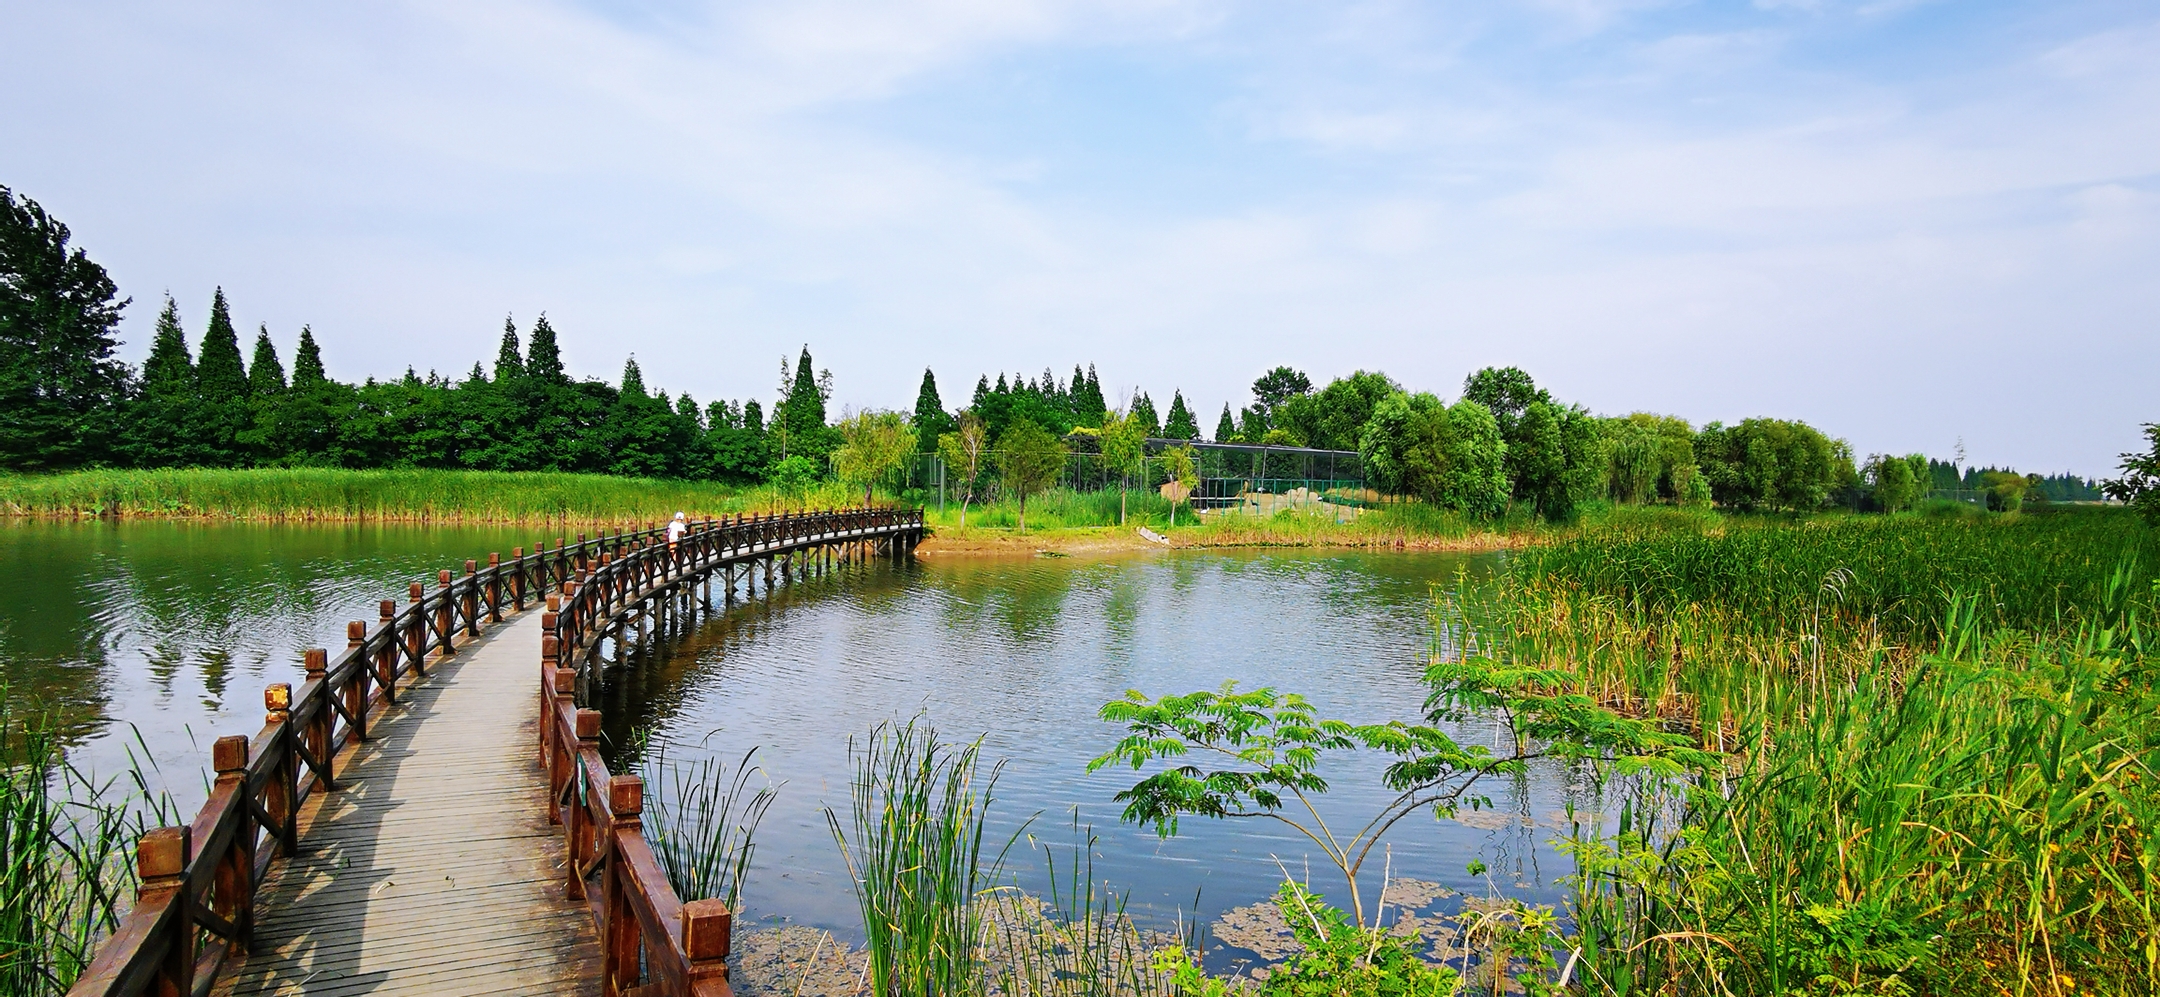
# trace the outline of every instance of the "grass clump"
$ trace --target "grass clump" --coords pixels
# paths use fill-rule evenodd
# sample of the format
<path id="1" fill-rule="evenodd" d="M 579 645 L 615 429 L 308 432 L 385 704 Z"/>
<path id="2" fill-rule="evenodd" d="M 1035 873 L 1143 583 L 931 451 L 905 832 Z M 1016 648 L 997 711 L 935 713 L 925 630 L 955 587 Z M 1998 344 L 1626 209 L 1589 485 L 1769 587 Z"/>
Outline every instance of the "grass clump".
<path id="1" fill-rule="evenodd" d="M 980 771 L 980 741 L 962 745 L 943 744 L 932 726 L 912 720 L 905 724 L 879 724 L 862 743 L 850 738 L 849 753 L 855 767 L 849 822 L 828 809 L 828 821 L 853 881 L 865 929 L 870 993 L 882 997 L 931 997 L 988 993 L 987 979 L 979 952 L 992 907 L 985 894 L 998 878 L 1006 850 L 984 854 L 987 814 L 1002 763 Z"/>
<path id="2" fill-rule="evenodd" d="M 6 690 L 0 687 L 0 992 L 27 997 L 64 994 L 88 965 L 98 942 L 115 930 L 132 901 L 136 883 L 133 855 L 135 841 L 151 823 L 178 823 L 162 793 L 153 793 L 139 766 L 131 768 L 127 778 L 100 781 L 67 762 L 53 726 L 35 713 L 19 722 L 10 709 Z"/>
<path id="3" fill-rule="evenodd" d="M 755 748 L 747 752 L 732 766 L 719 756 L 710 756 L 688 763 L 668 758 L 663 744 L 644 757 L 640 774 L 650 788 L 643 831 L 676 894 L 681 900 L 721 899 L 738 911 L 740 892 L 754 853 L 756 830 L 778 793 L 771 783 L 752 789 L 750 780 L 759 770 L 754 764 Z"/>

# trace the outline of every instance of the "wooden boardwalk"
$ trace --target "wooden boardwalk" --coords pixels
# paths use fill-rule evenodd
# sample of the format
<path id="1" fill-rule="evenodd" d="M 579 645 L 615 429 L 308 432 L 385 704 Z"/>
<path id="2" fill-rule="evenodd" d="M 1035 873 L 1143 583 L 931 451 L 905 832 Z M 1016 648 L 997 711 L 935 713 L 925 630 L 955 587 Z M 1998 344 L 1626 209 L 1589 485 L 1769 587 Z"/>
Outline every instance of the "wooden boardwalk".
<path id="1" fill-rule="evenodd" d="M 337 768 L 341 791 L 311 794 L 301 810 L 301 854 L 277 864 L 260 888 L 251 954 L 218 977 L 217 995 L 562 994 L 598 993 L 601 952 L 587 903 L 566 898 L 562 828 L 549 825 L 547 777 L 536 761 L 536 717 L 530 707 L 541 661 L 542 613 L 531 609 L 430 667 L 430 677 L 400 694 L 398 705 L 371 723 L 371 741 L 353 747 Z"/>

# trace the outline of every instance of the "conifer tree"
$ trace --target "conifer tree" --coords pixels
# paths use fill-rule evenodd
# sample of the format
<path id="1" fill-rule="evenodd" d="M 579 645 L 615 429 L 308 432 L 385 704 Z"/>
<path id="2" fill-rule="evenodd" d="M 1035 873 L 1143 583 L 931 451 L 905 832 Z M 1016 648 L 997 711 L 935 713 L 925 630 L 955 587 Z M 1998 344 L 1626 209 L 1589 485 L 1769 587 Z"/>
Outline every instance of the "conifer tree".
<path id="1" fill-rule="evenodd" d="M 1153 403 L 1147 394 L 1139 393 L 1133 403 L 1130 414 L 1145 429 L 1147 437 L 1156 438 L 1161 436 L 1162 427 Z"/>
<path id="2" fill-rule="evenodd" d="M 765 431 L 764 418 L 761 403 L 755 399 L 750 399 L 745 401 L 742 407 L 742 429 L 761 436 Z"/>
<path id="3" fill-rule="evenodd" d="M 143 389 L 145 396 L 192 397 L 195 387 L 195 368 L 188 348 L 175 301 L 169 295 L 157 321 L 151 350 L 144 367 Z"/>
<path id="4" fill-rule="evenodd" d="M 987 375 L 980 375 L 971 399 L 970 410 L 979 412 L 989 397 L 991 390 Z"/>
<path id="5" fill-rule="evenodd" d="M 521 346 L 514 320 L 507 315 L 495 367 L 495 380 L 500 383 L 522 379 L 525 375 L 525 365 L 521 355 Z"/>
<path id="6" fill-rule="evenodd" d="M 544 313 L 535 322 L 527 349 L 527 357 L 524 365 L 527 376 L 538 382 L 548 385 L 560 385 L 569 383 L 558 347 L 556 334 Z"/>
<path id="7" fill-rule="evenodd" d="M 1221 443 L 1235 442 L 1237 438 L 1237 432 L 1230 406 L 1226 401 L 1223 408 L 1214 437 L 1214 442 Z"/>
<path id="8" fill-rule="evenodd" d="M 319 347 L 312 334 L 311 327 L 304 325 L 301 333 L 292 374 L 292 386 L 296 389 L 311 388 L 327 380 L 326 372 L 321 360 Z"/>
<path id="9" fill-rule="evenodd" d="M 813 361 L 805 345 L 799 356 L 786 403 L 785 424 L 790 435 L 802 441 L 807 441 L 822 434 L 826 424 L 825 401 L 818 378 L 813 374 Z"/>
<path id="10" fill-rule="evenodd" d="M 249 390 L 256 398 L 273 398 L 283 394 L 287 387 L 285 372 L 264 324 L 260 327 L 248 373 Z"/>
<path id="11" fill-rule="evenodd" d="M 226 300 L 220 287 L 214 295 L 210 322 L 198 355 L 196 385 L 204 417 L 203 442 L 210 450 L 209 462 L 225 466 L 236 466 L 244 462 L 239 436 L 249 428 L 252 417 L 249 402 L 250 390 Z"/>
<path id="12" fill-rule="evenodd" d="M 231 322 L 228 305 L 220 287 L 215 292 L 210 320 L 200 352 L 197 367 L 197 386 L 204 400 L 214 405 L 238 401 L 246 397 L 249 388 L 235 330 Z"/>
<path id="13" fill-rule="evenodd" d="M 626 362 L 620 385 L 621 395 L 627 398 L 646 398 L 647 394 L 643 380 L 641 370 L 633 355 Z"/>
<path id="14" fill-rule="evenodd" d="M 1091 363 L 1085 375 L 1076 365 L 1072 391 L 1072 413 L 1075 424 L 1081 426 L 1099 427 L 1103 425 L 1107 405 Z"/>
<path id="15" fill-rule="evenodd" d="M 926 367 L 915 405 L 912 424 L 916 434 L 918 453 L 934 453 L 939 437 L 953 429 L 952 417 L 944 411 L 933 371 Z"/>
<path id="16" fill-rule="evenodd" d="M 1172 403 L 1165 422 L 1164 433 L 1165 438 L 1177 440 L 1189 440 L 1197 438 L 1199 434 L 1196 423 L 1182 396 L 1181 390 L 1175 390 Z"/>

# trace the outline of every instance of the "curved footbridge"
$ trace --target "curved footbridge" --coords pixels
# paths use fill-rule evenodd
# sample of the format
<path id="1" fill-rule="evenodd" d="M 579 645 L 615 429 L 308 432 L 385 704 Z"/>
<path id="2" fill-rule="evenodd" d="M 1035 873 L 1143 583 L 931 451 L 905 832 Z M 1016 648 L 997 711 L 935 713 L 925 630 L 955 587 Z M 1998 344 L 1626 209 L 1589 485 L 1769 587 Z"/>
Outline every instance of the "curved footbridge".
<path id="1" fill-rule="evenodd" d="M 596 671 L 652 632 L 684 625 L 711 606 L 716 584 L 723 603 L 857 559 L 907 556 L 924 534 L 919 510 L 862 509 L 698 521 L 673 545 L 659 528 L 560 542 L 440 573 L 433 589 L 414 583 L 404 606 L 385 599 L 376 625 L 350 623 L 344 651 L 308 650 L 306 682 L 266 690 L 267 723 L 256 735 L 219 738 L 212 751 L 217 780 L 193 824 L 150 830 L 137 845 L 138 901 L 71 991 L 71 997 L 154 995 L 572 994 L 725 997 L 732 916 L 721 901 L 678 899 L 642 836 L 643 783 L 608 771 L 597 749 L 601 715 L 577 702 Z"/>

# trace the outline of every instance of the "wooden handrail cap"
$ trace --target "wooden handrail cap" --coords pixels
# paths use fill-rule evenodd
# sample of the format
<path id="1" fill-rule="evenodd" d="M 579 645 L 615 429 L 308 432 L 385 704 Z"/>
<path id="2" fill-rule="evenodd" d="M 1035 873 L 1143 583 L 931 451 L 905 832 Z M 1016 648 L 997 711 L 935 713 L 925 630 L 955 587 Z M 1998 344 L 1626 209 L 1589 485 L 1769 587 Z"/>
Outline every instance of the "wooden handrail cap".
<path id="1" fill-rule="evenodd" d="M 264 699 L 266 710 L 275 711 L 284 711 L 289 710 L 291 702 L 291 686 L 287 683 L 275 683 L 266 687 Z"/>
<path id="2" fill-rule="evenodd" d="M 321 677 L 327 671 L 327 650 L 322 648 L 309 648 L 304 651 L 304 665 L 307 675 L 311 678 Z"/>
<path id="3" fill-rule="evenodd" d="M 694 962 L 726 959 L 730 953 L 731 941 L 732 912 L 723 899 L 701 899 L 684 902 L 681 911 L 683 942 L 686 957 Z"/>
<path id="4" fill-rule="evenodd" d="M 599 711 L 590 709 L 578 709 L 575 715 L 575 732 L 580 741 L 597 740 L 601 730 L 602 715 Z M 568 672 L 559 671 L 558 676 Z M 562 681 L 558 678 L 558 685 Z"/>
<path id="5" fill-rule="evenodd" d="M 250 741 L 246 735 L 228 735 L 217 739 L 213 746 L 213 767 L 215 772 L 222 774 L 244 771 L 247 766 L 250 753 Z"/>
<path id="6" fill-rule="evenodd" d="M 155 828 L 145 832 L 138 841 L 137 860 L 139 877 L 146 882 L 157 879 L 176 877 L 182 873 L 190 857 L 191 841 L 191 829 L 186 825 Z"/>
<path id="7" fill-rule="evenodd" d="M 574 670 L 566 668 L 557 668 L 554 673 L 552 681 L 552 690 L 559 695 L 570 695 L 574 694 L 577 675 Z M 599 715 L 596 711 L 584 711 L 594 713 L 596 721 Z"/>
<path id="8" fill-rule="evenodd" d="M 637 775 L 614 775 L 608 780 L 608 796 L 610 813 L 617 817 L 632 817 L 642 814 L 643 790 L 643 780 Z"/>

